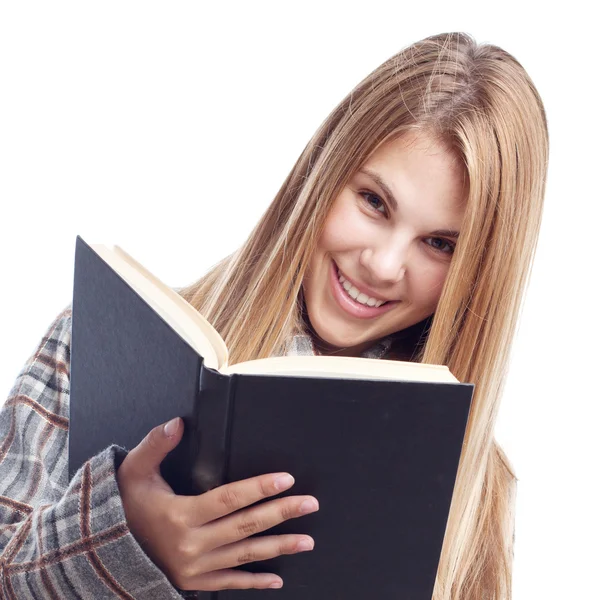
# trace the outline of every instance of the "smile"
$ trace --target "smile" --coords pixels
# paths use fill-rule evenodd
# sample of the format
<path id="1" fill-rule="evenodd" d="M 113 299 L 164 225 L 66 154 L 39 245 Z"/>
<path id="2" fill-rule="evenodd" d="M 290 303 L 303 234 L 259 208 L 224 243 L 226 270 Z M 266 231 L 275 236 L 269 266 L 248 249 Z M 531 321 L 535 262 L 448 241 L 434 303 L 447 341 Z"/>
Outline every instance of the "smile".
<path id="1" fill-rule="evenodd" d="M 357 302 L 364 305 L 379 307 L 385 303 L 386 301 L 376 299 L 376 298 L 368 296 L 366 293 L 362 292 L 345 278 L 338 269 L 337 273 L 340 283 L 350 297 Z"/>
<path id="2" fill-rule="evenodd" d="M 330 271 L 330 282 L 334 298 L 339 306 L 346 313 L 356 318 L 367 319 L 377 317 L 387 312 L 400 302 L 396 301 L 387 301 L 370 296 L 354 286 L 338 269 L 334 261 L 332 261 Z"/>

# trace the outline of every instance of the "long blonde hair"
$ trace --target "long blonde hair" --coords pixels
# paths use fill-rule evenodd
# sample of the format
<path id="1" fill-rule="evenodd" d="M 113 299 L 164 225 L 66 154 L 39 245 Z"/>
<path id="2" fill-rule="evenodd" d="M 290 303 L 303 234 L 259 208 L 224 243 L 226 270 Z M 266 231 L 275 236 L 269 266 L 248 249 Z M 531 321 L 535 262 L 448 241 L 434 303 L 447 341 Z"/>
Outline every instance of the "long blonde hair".
<path id="1" fill-rule="evenodd" d="M 309 142 L 275 198 L 245 243 L 198 281 L 179 292 L 214 324 L 229 346 L 231 363 L 283 353 L 287 339 L 303 329 L 301 281 L 334 200 L 353 174 L 382 143 L 417 128 L 441 140 L 464 163 L 469 185 L 466 213 L 454 256 L 435 315 L 429 320 L 414 360 L 447 365 L 458 378 L 476 386 L 434 593 L 434 600 L 510 599 L 513 545 L 515 474 L 492 434 L 509 360 L 509 355 L 538 237 L 547 170 L 548 136 L 544 109 L 538 93 L 522 66 L 508 53 L 493 45 L 479 45 L 464 32 L 435 35 L 412 45 L 386 61 L 360 83 L 331 113 Z"/>

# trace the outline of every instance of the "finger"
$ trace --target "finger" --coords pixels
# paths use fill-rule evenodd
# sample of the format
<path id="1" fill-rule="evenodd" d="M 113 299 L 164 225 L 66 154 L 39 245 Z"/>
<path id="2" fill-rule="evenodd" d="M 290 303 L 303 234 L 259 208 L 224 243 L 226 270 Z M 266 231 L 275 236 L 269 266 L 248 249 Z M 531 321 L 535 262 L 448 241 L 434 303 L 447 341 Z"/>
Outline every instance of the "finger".
<path id="1" fill-rule="evenodd" d="M 140 443 L 133 449 L 129 453 L 126 459 L 128 463 L 128 470 L 140 476 L 145 476 L 159 472 L 159 466 L 166 456 L 171 451 L 177 446 L 181 439 L 183 432 L 183 422 L 181 418 L 176 418 L 166 423 L 158 426 L 152 429 Z"/>
<path id="2" fill-rule="evenodd" d="M 283 580 L 275 574 L 269 573 L 253 573 L 231 569 L 224 569 L 204 574 L 190 580 L 184 587 L 177 586 L 184 590 L 193 590 L 216 591 L 228 589 L 265 589 L 273 587 L 281 588 L 283 584 Z"/>
<path id="3" fill-rule="evenodd" d="M 216 488 L 198 496 L 177 496 L 178 507 L 182 514 L 188 515 L 188 526 L 200 526 L 246 507 L 259 501 L 277 494 L 291 487 L 294 482 L 293 477 L 286 473 L 273 473 L 230 483 Z"/>
<path id="4" fill-rule="evenodd" d="M 266 560 L 282 555 L 287 555 L 312 550 L 314 546 L 314 541 L 309 535 L 277 535 L 246 539 L 227 546 L 223 546 L 200 556 L 197 564 L 200 572 L 210 572 L 225 568 L 229 568 L 254 562 Z"/>
<path id="5" fill-rule="evenodd" d="M 198 532 L 203 552 L 208 552 L 216 548 L 237 542 L 253 535 L 267 530 L 287 520 L 315 512 L 320 508 L 318 502 L 313 496 L 296 496 L 277 499 L 260 505 L 246 509 L 204 525 Z"/>

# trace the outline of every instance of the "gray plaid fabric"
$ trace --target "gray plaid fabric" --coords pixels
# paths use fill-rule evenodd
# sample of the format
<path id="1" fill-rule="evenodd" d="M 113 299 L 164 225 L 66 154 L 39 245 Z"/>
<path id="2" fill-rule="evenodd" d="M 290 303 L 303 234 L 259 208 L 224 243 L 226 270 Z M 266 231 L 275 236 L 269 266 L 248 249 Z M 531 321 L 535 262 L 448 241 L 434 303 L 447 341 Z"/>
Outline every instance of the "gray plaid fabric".
<path id="1" fill-rule="evenodd" d="M 288 343 L 282 355 L 291 356 L 311 356 L 317 354 L 312 339 L 309 335 L 295 335 Z M 390 348 L 394 336 L 389 336 L 380 340 L 361 354 L 361 357 L 377 359 L 383 358 Z"/>
<path id="2" fill-rule="evenodd" d="M 0 582 L 3 599 L 166 599 L 181 600 L 181 595 L 141 549 L 128 528 L 115 477 L 116 467 L 124 457 L 124 450 L 112 445 L 88 461 L 69 482 L 68 474 L 69 381 L 71 329 L 71 311 L 68 307 L 55 320 L 19 374 L 0 415 Z M 285 350 L 287 355 L 311 355 L 315 352 L 309 336 L 296 336 Z M 362 355 L 379 359 L 389 348 L 389 339 L 381 342 Z"/>

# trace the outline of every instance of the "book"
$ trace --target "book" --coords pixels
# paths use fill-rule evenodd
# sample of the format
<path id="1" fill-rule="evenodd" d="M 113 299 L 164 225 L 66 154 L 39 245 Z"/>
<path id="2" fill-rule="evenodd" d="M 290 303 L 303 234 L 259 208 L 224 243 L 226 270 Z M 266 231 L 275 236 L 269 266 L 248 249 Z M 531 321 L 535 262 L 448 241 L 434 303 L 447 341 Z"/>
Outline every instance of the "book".
<path id="1" fill-rule="evenodd" d="M 313 551 L 242 565 L 241 570 L 279 573 L 285 584 L 280 590 L 229 590 L 199 593 L 203 600 L 248 600 L 276 596 L 282 600 L 369 599 L 431 600 L 472 398 L 473 385 L 458 382 L 445 366 L 348 357 L 317 356 L 275 357 L 229 365 L 226 344 L 215 329 L 185 300 L 117 246 L 89 245 L 79 235 L 76 240 L 72 316 L 69 458 L 70 476 L 88 459 L 112 443 L 131 449 L 155 426 L 179 415 L 185 423 L 183 440 L 161 465 L 162 474 L 177 494 L 198 494 L 224 484 L 271 472 L 290 472 L 296 484 L 279 496 L 311 494 L 319 500 L 320 511 L 285 522 L 259 535 L 298 533 L 311 535 L 316 542 Z"/>

